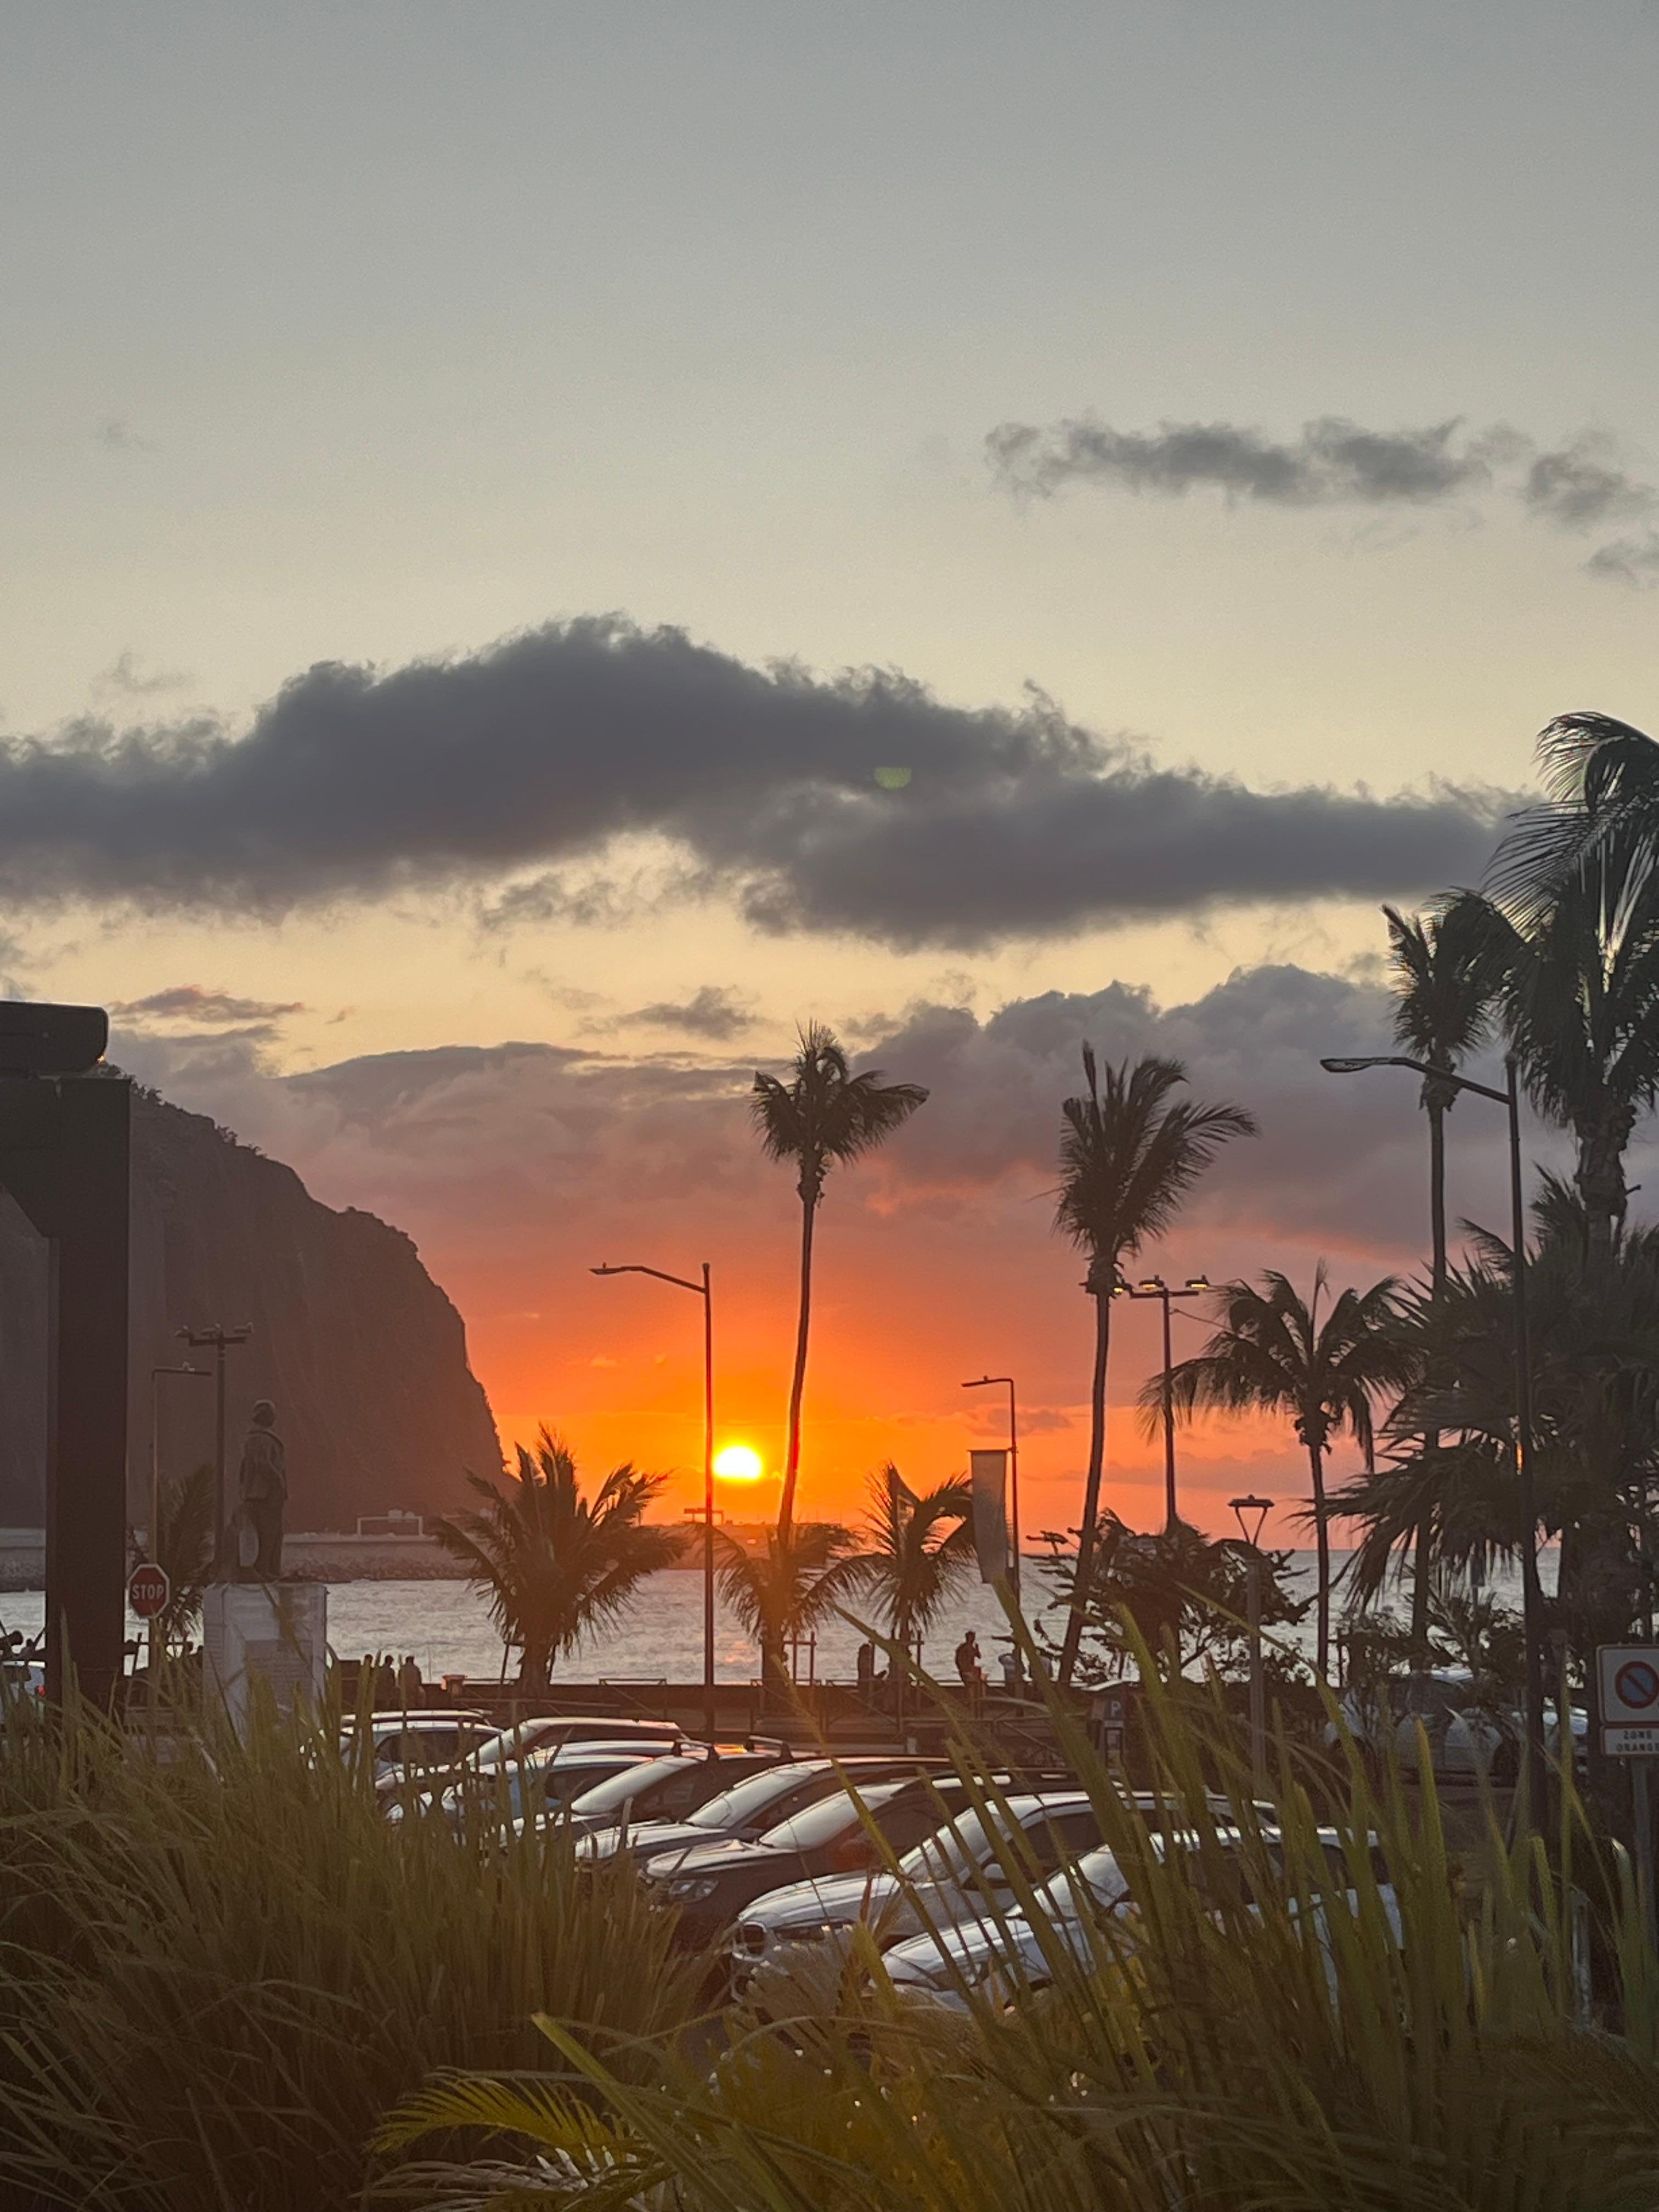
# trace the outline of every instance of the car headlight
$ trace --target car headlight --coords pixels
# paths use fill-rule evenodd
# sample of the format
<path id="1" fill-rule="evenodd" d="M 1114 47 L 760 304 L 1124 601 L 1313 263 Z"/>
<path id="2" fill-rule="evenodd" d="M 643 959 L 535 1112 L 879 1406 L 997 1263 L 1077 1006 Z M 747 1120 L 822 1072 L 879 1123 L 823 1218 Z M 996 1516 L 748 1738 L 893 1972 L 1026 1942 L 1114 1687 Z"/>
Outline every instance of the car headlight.
<path id="1" fill-rule="evenodd" d="M 703 1901 L 712 1896 L 718 1886 L 718 1880 L 714 1876 L 671 1881 L 666 1886 L 667 1895 L 672 1901 L 678 1904 L 690 1904 Z"/>

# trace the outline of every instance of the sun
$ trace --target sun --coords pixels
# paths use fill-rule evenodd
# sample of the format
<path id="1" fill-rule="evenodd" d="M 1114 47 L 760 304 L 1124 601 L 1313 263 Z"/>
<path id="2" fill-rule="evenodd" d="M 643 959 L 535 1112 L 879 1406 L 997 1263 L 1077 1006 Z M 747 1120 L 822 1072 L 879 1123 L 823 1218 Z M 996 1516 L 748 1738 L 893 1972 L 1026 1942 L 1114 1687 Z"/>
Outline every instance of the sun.
<path id="1" fill-rule="evenodd" d="M 759 1480 L 765 1472 L 761 1455 L 746 1444 L 734 1443 L 723 1448 L 714 1461 L 714 1474 L 724 1480 L 739 1483 L 750 1483 Z"/>

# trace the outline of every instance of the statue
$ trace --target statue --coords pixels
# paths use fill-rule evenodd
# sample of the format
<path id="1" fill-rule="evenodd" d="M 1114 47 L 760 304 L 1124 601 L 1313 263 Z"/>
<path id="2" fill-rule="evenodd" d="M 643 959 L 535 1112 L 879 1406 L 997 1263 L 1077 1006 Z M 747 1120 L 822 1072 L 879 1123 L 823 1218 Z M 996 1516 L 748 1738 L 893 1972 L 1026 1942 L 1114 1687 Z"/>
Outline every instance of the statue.
<path id="1" fill-rule="evenodd" d="M 270 1401 L 260 1400 L 252 1407 L 252 1422 L 243 1449 L 239 1479 L 242 1523 L 256 1534 L 258 1549 L 250 1571 L 252 1578 L 269 1582 L 280 1578 L 287 1486 L 284 1444 L 275 1431 L 276 1410 Z"/>

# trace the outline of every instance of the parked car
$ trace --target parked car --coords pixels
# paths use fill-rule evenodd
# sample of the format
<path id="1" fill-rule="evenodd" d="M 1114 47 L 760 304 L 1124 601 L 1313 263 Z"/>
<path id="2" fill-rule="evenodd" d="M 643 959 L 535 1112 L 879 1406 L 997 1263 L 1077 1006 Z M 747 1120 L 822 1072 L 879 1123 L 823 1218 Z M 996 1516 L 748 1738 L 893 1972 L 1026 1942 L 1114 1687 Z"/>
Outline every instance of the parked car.
<path id="1" fill-rule="evenodd" d="M 799 1760 L 785 1756 L 780 1762 L 708 1801 L 684 1820 L 622 1823 L 591 1832 L 578 1842 L 578 1859 L 601 1862 L 627 1850 L 644 1869 L 725 1835 L 752 1839 L 798 1808 L 841 1788 L 842 1773 L 872 1781 L 912 1776 L 927 1770 L 927 1763 L 911 1757 L 860 1756 L 837 1761 L 824 1758 Z"/>
<path id="2" fill-rule="evenodd" d="M 659 1757 L 592 1788 L 566 1805 L 567 1818 L 578 1834 L 640 1822 L 672 1821 L 684 1819 L 748 1777 L 776 1769 L 781 1754 L 732 1747 Z"/>
<path id="3" fill-rule="evenodd" d="M 750 1841 L 730 1835 L 647 1863 L 643 1878 L 647 1895 L 679 1911 L 675 1940 L 690 1948 L 713 1942 L 754 1900 L 777 1887 L 821 1875 L 851 1875 L 860 1880 L 877 1878 L 883 1855 L 866 1818 L 894 1851 L 903 1853 L 939 1828 L 941 1805 L 963 1802 L 965 1788 L 957 1778 L 913 1777 L 879 1781 L 860 1778 L 857 1799 L 842 1785 L 799 1809 Z"/>
<path id="4" fill-rule="evenodd" d="M 532 1805 L 538 1810 L 563 1803 L 569 1796 L 630 1768 L 651 1763 L 656 1755 L 649 1746 L 626 1741 L 619 1743 L 553 1744 L 478 1774 L 467 1765 L 439 1777 L 434 1785 L 428 1776 L 415 1778 L 427 1786 L 407 1788 L 386 1808 L 388 1820 L 441 1815 L 458 1830 L 474 1816 L 497 1826 L 516 1824 Z"/>
<path id="5" fill-rule="evenodd" d="M 475 1790 L 453 1784 L 445 1794 L 442 1809 L 458 1829 L 474 1820 L 521 1833 L 526 1826 L 545 1826 L 562 1819 L 572 1802 L 590 1790 L 624 1774 L 650 1768 L 657 1762 L 651 1751 L 626 1745 L 558 1747 L 531 1761 L 520 1761 Z"/>
<path id="6" fill-rule="evenodd" d="M 455 1763 L 495 1734 L 492 1723 L 481 1713 L 446 1709 L 374 1716 L 364 1729 L 349 1723 L 341 1731 L 340 1749 L 348 1760 L 367 1759 L 377 1780 L 395 1768 Z"/>
<path id="7" fill-rule="evenodd" d="M 533 1717 L 499 1730 L 469 1755 L 466 1765 L 481 1772 L 551 1747 L 587 1741 L 618 1742 L 635 1740 L 643 1747 L 659 1747 L 665 1750 L 678 1750 L 688 1741 L 684 1731 L 667 1721 L 603 1715 Z"/>
<path id="8" fill-rule="evenodd" d="M 927 1922 L 972 1917 L 988 1899 L 1007 1910 L 1016 1899 L 1008 1865 L 1014 1861 L 1035 1881 L 1101 1843 L 1098 1817 L 1087 1794 L 1075 1788 L 1015 1793 L 1004 1798 L 1008 1826 L 965 1808 L 960 1784 L 954 1792 L 940 1788 L 934 1828 L 901 1858 L 897 1874 L 878 1864 L 855 1873 L 830 1869 L 760 1894 L 742 1913 L 730 1939 L 733 1992 L 763 2008 L 771 1991 L 824 1989 L 839 1975 L 860 1923 L 868 1927 L 883 1949 L 916 1934 Z M 1011 1830 L 1018 1830 L 1022 1842 L 1012 1844 Z"/>
<path id="9" fill-rule="evenodd" d="M 1055 1945 L 1085 1972 L 1133 1948 L 1132 1879 L 1110 1847 L 1103 1846 L 1056 1872 L 1037 1893 L 1036 1921 L 1019 1910 L 996 1915 L 987 1908 L 891 1948 L 884 1961 L 890 1978 L 899 1995 L 966 2012 L 975 1990 L 1001 2003 L 1015 2003 L 1051 1985 L 1056 1966 Z M 1337 1830 L 1320 1830 L 1329 1884 L 1316 1899 L 1313 1924 L 1317 1939 L 1328 1952 L 1326 1917 L 1333 1893 L 1354 1900 L 1346 1854 Z M 1249 1893 L 1237 1832 L 1222 1828 L 1206 1839 L 1237 1864 L 1228 1877 L 1231 1899 L 1258 1913 L 1266 1900 Z M 1399 1905 L 1374 1843 L 1373 1863 L 1383 1907 L 1397 1939 L 1400 1932 Z M 1151 1847 L 1160 1858 L 1171 1849 L 1195 1851 L 1201 1838 L 1190 1830 L 1152 1835 Z M 1212 1849 L 1194 1878 L 1202 1885 L 1215 1881 L 1216 1856 Z M 1299 1915 L 1299 1902 L 1291 1898 L 1288 1909 Z M 1267 1838 L 1270 1855 L 1278 1859 L 1273 1838 Z"/>
<path id="10" fill-rule="evenodd" d="M 1447 1667 L 1396 1678 L 1367 1689 L 1349 1688 L 1340 1703 L 1343 1721 L 1357 1742 L 1381 1753 L 1390 1735 L 1404 1772 L 1417 1771 L 1419 1723 L 1427 1736 L 1433 1773 L 1445 1778 L 1470 1779 L 1484 1773 L 1502 1785 L 1515 1782 L 1525 1724 L 1519 1707 L 1491 1708 L 1476 1703 L 1474 1676 L 1468 1668 Z M 1576 1765 L 1582 1771 L 1588 1760 L 1589 1718 L 1583 1708 L 1571 1712 Z M 1559 1737 L 1558 1716 L 1552 1705 L 1544 1717 L 1547 1749 L 1553 1759 Z M 1335 1728 L 1327 1728 L 1328 1746 L 1338 1741 Z"/>

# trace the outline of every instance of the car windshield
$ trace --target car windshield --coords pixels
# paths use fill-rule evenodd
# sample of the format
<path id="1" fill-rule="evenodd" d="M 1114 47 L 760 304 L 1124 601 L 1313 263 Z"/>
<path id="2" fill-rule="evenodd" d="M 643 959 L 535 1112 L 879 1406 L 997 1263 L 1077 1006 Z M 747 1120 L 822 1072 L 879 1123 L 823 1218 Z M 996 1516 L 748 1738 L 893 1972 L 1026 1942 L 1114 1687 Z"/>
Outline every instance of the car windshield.
<path id="1" fill-rule="evenodd" d="M 623 1807 L 641 1790 L 699 1762 L 677 1759 L 640 1761 L 599 1785 L 590 1787 L 576 1802 L 576 1808 L 584 1814 L 602 1814 Z"/>
<path id="2" fill-rule="evenodd" d="M 1099 1905 L 1114 1905 L 1129 1894 L 1129 1885 L 1111 1849 L 1103 1846 L 1084 1855 L 1072 1868 L 1061 1869 L 1036 1892 L 1038 1901 L 1047 1912 L 1057 1918 L 1079 1918 L 1083 1911 L 1083 1890 Z"/>
<path id="3" fill-rule="evenodd" d="M 472 1763 L 479 1771 L 489 1771 L 507 1762 L 525 1755 L 527 1739 L 523 1732 L 514 1730 L 501 1734 L 483 1742 L 472 1755 Z"/>
<path id="4" fill-rule="evenodd" d="M 944 1826 L 907 1853 L 900 1861 L 900 1871 L 910 1879 L 951 1879 L 983 1863 L 991 1850 L 991 1838 L 979 1814 L 969 1813 Z M 998 1829 L 999 1837 L 1006 1832 Z"/>
<path id="5" fill-rule="evenodd" d="M 536 1794 L 546 1803 L 562 1805 L 622 1774 L 634 1772 L 639 1762 L 620 1753 L 616 1758 L 599 1760 L 552 1762 L 531 1771 L 526 1778 Z M 516 1812 L 521 1804 L 521 1776 L 515 1773 L 511 1784 L 512 1802 Z"/>
<path id="6" fill-rule="evenodd" d="M 744 1825 L 776 1801 L 809 1786 L 823 1771 L 786 1765 L 752 1777 L 711 1800 L 690 1817 L 689 1825 L 721 1832 Z"/>
<path id="7" fill-rule="evenodd" d="M 805 1851 L 818 1848 L 860 1825 L 860 1811 L 851 1797 L 837 1791 L 766 1831 L 758 1840 L 763 1847 Z M 862 1789 L 860 1794 L 866 1807 L 872 1810 L 883 1805 L 907 1785 L 896 1781 Z"/>

